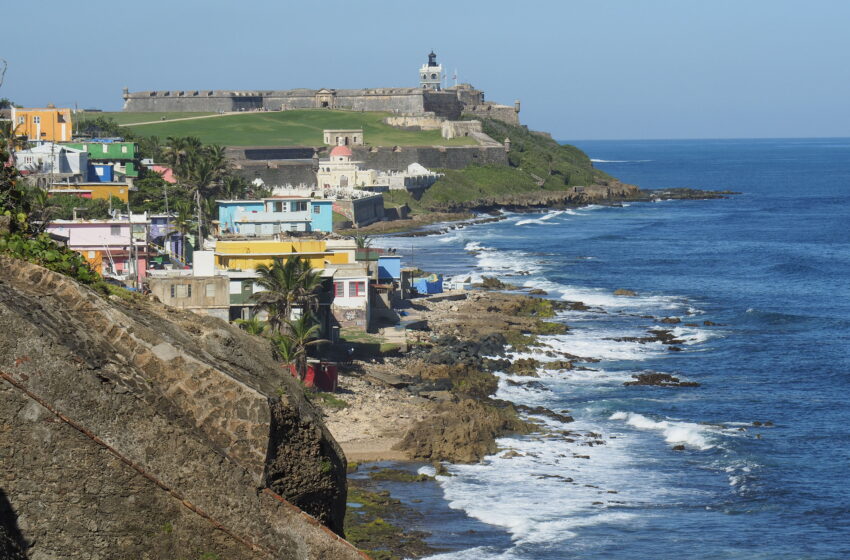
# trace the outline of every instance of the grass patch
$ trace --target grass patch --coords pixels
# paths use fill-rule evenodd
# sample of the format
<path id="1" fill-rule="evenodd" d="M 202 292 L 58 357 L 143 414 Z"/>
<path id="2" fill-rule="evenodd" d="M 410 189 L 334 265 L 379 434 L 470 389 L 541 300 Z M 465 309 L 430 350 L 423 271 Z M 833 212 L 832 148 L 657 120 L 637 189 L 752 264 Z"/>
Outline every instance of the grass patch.
<path id="1" fill-rule="evenodd" d="M 346 401 L 335 396 L 334 394 L 325 392 L 317 392 L 311 394 L 311 400 L 319 404 L 328 408 L 340 409 L 348 407 L 349 405 Z"/>
<path id="2" fill-rule="evenodd" d="M 381 121 L 391 113 L 379 112 L 361 112 L 309 109 L 275 112 L 264 112 L 224 115 L 215 118 L 156 123 L 129 127 L 133 132 L 142 135 L 159 137 L 163 140 L 169 136 L 196 136 L 206 144 L 216 144 L 232 146 L 287 145 L 323 146 L 323 129 L 363 129 L 366 144 L 378 146 L 413 145 L 444 145 L 453 146 L 478 144 L 472 137 L 462 137 L 449 140 L 443 139 L 439 130 L 425 131 L 413 131 L 394 128 Z M 160 114 L 149 113 L 151 121 L 156 121 Z M 110 117 L 114 114 L 101 114 Z"/>

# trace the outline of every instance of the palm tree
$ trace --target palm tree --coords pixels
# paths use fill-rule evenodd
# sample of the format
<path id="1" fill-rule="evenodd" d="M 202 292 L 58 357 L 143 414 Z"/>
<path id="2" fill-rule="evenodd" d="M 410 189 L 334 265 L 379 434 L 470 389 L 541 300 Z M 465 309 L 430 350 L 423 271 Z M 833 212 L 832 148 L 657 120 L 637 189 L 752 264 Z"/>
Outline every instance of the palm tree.
<path id="1" fill-rule="evenodd" d="M 355 234 L 354 237 L 355 243 L 357 248 L 364 249 L 368 249 L 371 247 L 372 241 L 371 237 L 367 234 Z"/>
<path id="2" fill-rule="evenodd" d="M 18 130 L 21 125 L 16 125 L 10 120 L 0 120 L 0 142 L 5 150 L 9 155 L 12 166 L 15 166 L 15 150 L 24 149 L 28 146 L 22 135 L 18 135 Z M 6 162 L 0 162 L 1 165 Z"/>
<path id="3" fill-rule="evenodd" d="M 191 208 L 185 201 L 179 201 L 175 206 L 176 214 L 173 219 L 174 230 L 170 231 L 166 237 L 169 238 L 178 233 L 181 235 L 181 250 L 180 259 L 185 265 L 186 255 L 186 237 L 190 232 L 192 227 Z"/>
<path id="4" fill-rule="evenodd" d="M 321 277 L 319 273 L 313 271 L 308 261 L 304 260 L 297 256 L 292 256 L 285 261 L 281 258 L 275 258 L 271 266 L 260 264 L 257 268 L 258 277 L 254 282 L 264 290 L 251 295 L 257 303 L 259 309 L 268 312 L 268 323 L 272 333 L 279 333 L 291 318 L 294 307 L 302 307 L 305 313 L 314 309 L 317 301 L 317 289 L 321 283 Z"/>
<path id="5" fill-rule="evenodd" d="M 215 192 L 221 177 L 221 170 L 212 162 L 203 159 L 190 170 L 187 182 L 196 205 L 198 220 L 197 226 L 198 234 L 198 243 L 200 244 L 203 237 L 203 211 L 204 207 L 202 201 Z"/>
<path id="6" fill-rule="evenodd" d="M 256 317 L 252 317 L 248 319 L 237 319 L 235 322 L 240 328 L 244 330 L 248 333 L 254 335 L 262 335 L 265 328 L 265 324 Z"/>
<path id="7" fill-rule="evenodd" d="M 323 340 L 315 338 L 320 327 L 312 314 L 304 311 L 297 320 L 287 320 L 288 333 L 278 338 L 277 348 L 282 358 L 294 364 L 298 376 L 301 381 L 305 380 L 307 369 L 307 350 L 309 346 L 323 342 Z"/>
<path id="8" fill-rule="evenodd" d="M 164 160 L 171 168 L 173 173 L 179 177 L 181 176 L 183 171 L 185 162 L 188 154 L 188 148 L 185 137 L 167 137 L 165 145 L 162 150 L 162 155 Z"/>

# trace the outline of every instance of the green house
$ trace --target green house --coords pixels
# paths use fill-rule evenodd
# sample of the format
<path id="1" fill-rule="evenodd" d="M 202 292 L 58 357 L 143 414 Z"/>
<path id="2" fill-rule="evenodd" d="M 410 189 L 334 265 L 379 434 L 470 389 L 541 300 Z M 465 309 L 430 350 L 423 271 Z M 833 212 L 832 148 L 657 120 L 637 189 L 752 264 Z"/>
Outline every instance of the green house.
<path id="1" fill-rule="evenodd" d="M 102 163 L 113 163 L 117 171 L 127 176 L 134 178 L 138 177 L 138 160 L 139 152 L 137 143 L 120 141 L 109 139 L 95 139 L 91 141 L 64 143 L 68 147 L 84 151 L 88 153 L 89 162 L 93 164 Z"/>

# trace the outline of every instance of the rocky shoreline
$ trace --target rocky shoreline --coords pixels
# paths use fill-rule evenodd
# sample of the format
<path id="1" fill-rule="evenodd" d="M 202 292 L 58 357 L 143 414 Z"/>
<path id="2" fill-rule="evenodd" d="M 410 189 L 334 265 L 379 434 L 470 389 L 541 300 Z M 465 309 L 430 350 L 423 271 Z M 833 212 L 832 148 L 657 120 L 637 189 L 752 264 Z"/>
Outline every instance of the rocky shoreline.
<path id="1" fill-rule="evenodd" d="M 544 191 L 484 199 L 442 207 L 436 211 L 415 215 L 408 218 L 375 223 L 349 232 L 373 235 L 393 235 L 397 237 L 419 237 L 442 234 L 455 229 L 461 229 L 473 225 L 505 220 L 504 212 L 529 213 L 545 210 L 574 209 L 593 204 L 619 206 L 627 202 L 648 202 L 658 200 L 699 200 L 727 198 L 741 193 L 729 190 L 718 190 L 714 191 L 683 188 L 646 190 L 613 181 L 611 185 L 595 185 L 585 188 L 560 191 Z M 434 228 L 435 223 L 443 225 Z"/>
<path id="2" fill-rule="evenodd" d="M 565 438 L 589 446 L 606 444 L 598 434 L 562 429 L 554 431 L 545 424 L 550 419 L 568 425 L 573 421 L 569 411 L 523 406 L 494 398 L 499 383 L 495 371 L 511 373 L 510 385 L 534 385 L 539 367 L 561 371 L 593 368 L 596 357 L 572 355 L 547 346 L 538 336 L 567 333 L 570 327 L 557 320 L 558 311 L 571 310 L 592 313 L 604 313 L 581 302 L 554 301 L 520 292 L 475 290 L 415 299 L 416 314 L 428 326 L 415 336 L 410 351 L 401 356 L 385 358 L 382 362 L 356 361 L 342 372 L 340 398 L 346 402 L 344 407 L 324 408 L 326 425 L 351 462 L 364 463 L 389 460 L 433 465 L 439 474 L 447 463 L 473 463 L 488 455 L 503 452 L 505 458 L 519 456 L 518 451 L 499 449 L 495 440 L 506 435 L 521 434 L 536 438 Z M 654 372 L 641 372 L 624 386 L 693 387 L 697 384 Z M 640 342 L 659 342 L 672 345 L 678 342 L 667 330 L 652 329 Z M 387 558 L 415 557 L 422 543 L 393 549 L 394 538 Z M 546 358 L 545 363 L 532 358 L 512 358 L 513 353 L 532 349 Z M 388 504 L 388 518 L 395 512 L 403 519 L 404 504 Z M 356 493 L 367 491 L 361 482 L 349 481 Z M 673 318 L 652 317 L 658 324 L 669 324 Z M 376 540 L 370 535 L 367 546 L 374 548 Z M 588 457 L 579 453 L 573 457 L 578 461 Z M 366 544 L 353 538 L 354 545 Z M 361 528 L 351 534 L 362 535 Z"/>

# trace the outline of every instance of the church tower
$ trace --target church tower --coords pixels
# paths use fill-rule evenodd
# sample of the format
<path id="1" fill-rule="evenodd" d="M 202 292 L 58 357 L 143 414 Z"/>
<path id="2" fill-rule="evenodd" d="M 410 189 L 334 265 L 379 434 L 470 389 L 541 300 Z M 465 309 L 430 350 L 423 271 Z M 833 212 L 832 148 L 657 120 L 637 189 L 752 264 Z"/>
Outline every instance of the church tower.
<path id="1" fill-rule="evenodd" d="M 436 54 L 432 51 L 428 56 L 428 63 L 423 65 L 420 69 L 419 76 L 420 87 L 424 89 L 431 89 L 436 91 L 440 91 L 443 77 L 442 70 L 442 66 L 436 62 Z"/>

